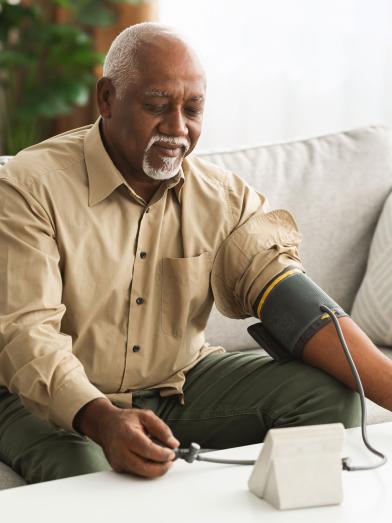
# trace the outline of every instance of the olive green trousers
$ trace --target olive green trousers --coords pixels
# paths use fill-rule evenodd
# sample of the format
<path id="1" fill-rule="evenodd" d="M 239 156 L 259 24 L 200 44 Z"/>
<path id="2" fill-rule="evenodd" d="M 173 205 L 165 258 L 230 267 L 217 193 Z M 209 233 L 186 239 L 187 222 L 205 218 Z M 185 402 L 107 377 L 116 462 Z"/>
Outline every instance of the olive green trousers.
<path id="1" fill-rule="evenodd" d="M 321 371 L 296 361 L 277 363 L 260 351 L 211 354 L 188 372 L 184 390 L 185 404 L 181 405 L 177 397 L 161 398 L 158 394 L 144 391 L 134 393 L 134 408 L 151 409 L 168 424 L 183 446 L 187 446 L 193 441 L 206 448 L 217 449 L 246 445 L 261 442 L 270 428 L 341 422 L 347 427 L 359 426 L 360 420 L 360 405 L 358 395 Z M 111 469 L 101 448 L 89 439 L 78 434 L 58 429 L 30 414 L 22 405 L 17 395 L 11 394 L 5 389 L 0 389 L 0 458 L 30 483 L 45 481 Z"/>

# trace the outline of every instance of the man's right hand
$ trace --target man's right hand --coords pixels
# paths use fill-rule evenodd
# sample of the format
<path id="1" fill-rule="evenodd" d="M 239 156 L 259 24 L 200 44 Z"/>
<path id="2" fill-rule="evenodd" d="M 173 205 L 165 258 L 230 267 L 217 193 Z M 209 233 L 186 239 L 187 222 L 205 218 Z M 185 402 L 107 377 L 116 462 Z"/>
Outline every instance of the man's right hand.
<path id="1" fill-rule="evenodd" d="M 74 425 L 77 430 L 92 439 L 102 447 L 109 462 L 113 469 L 118 472 L 127 472 L 150 478 L 154 478 L 165 474 L 172 465 L 175 454 L 171 449 L 179 447 L 180 443 L 173 435 L 169 427 L 157 416 L 152 411 L 140 409 L 121 409 L 113 406 L 109 400 L 102 398 L 98 398 L 85 405 L 78 413 L 75 418 Z M 165 448 L 155 443 L 151 438 L 157 439 L 170 448 Z"/>

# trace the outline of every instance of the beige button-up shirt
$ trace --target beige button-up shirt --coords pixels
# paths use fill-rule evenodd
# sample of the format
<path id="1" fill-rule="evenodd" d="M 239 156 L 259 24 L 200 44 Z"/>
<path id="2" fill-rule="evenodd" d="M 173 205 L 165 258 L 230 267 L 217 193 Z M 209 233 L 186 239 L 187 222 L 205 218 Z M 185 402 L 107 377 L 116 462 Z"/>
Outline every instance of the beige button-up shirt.
<path id="1" fill-rule="evenodd" d="M 98 123 L 71 131 L 23 151 L 0 170 L 0 384 L 19 395 L 27 408 L 37 415 L 71 431 L 73 418 L 81 407 L 93 399 L 105 396 L 121 406 L 132 406 L 132 390 L 159 389 L 162 396 L 177 394 L 181 400 L 187 371 L 208 354 L 223 348 L 210 346 L 205 342 L 204 331 L 214 299 L 223 314 L 237 318 L 254 315 L 253 305 L 262 287 L 287 265 L 300 265 L 297 250 L 300 237 L 290 213 L 280 210 L 267 213 L 263 207 L 265 199 L 234 174 L 194 157 L 185 158 L 178 176 L 163 183 L 148 203 L 135 193 L 113 164 L 102 143 Z"/>

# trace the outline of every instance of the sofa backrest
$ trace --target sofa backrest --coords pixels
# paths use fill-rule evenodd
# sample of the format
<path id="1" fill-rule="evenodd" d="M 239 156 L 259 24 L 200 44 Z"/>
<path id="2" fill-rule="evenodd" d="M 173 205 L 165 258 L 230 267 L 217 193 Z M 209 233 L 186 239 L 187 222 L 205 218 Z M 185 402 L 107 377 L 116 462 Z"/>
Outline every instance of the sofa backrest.
<path id="1" fill-rule="evenodd" d="M 392 130 L 384 127 L 369 127 L 361 129 L 290 143 L 255 147 L 234 151 L 199 155 L 205 159 L 225 167 L 241 176 L 254 188 L 268 197 L 271 208 L 285 208 L 292 212 L 303 235 L 300 253 L 305 267 L 309 275 L 340 304 L 349 312 L 365 270 L 371 239 L 384 202 L 392 187 Z"/>

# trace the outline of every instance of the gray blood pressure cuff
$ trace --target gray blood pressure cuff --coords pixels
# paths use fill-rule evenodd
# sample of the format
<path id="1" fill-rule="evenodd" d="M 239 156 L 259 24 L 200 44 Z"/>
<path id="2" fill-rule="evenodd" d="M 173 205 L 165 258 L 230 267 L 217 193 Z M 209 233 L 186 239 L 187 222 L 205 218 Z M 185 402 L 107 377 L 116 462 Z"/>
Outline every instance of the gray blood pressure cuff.
<path id="1" fill-rule="evenodd" d="M 314 334 L 331 320 L 328 314 L 321 311 L 320 306 L 325 305 L 331 309 L 336 317 L 348 316 L 343 309 L 297 267 L 288 267 L 272 279 L 261 291 L 254 305 L 254 313 L 262 322 L 249 326 L 248 332 L 275 360 L 282 361 L 295 358 L 301 360 L 303 349 L 306 343 Z"/>

